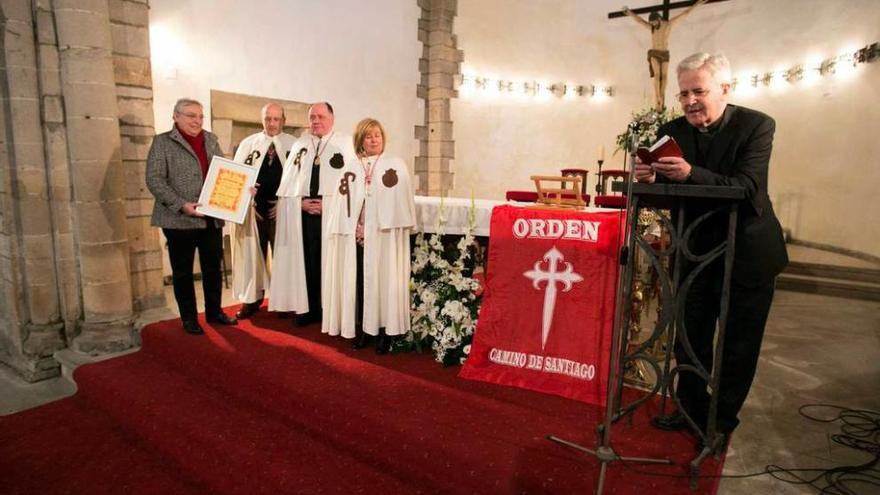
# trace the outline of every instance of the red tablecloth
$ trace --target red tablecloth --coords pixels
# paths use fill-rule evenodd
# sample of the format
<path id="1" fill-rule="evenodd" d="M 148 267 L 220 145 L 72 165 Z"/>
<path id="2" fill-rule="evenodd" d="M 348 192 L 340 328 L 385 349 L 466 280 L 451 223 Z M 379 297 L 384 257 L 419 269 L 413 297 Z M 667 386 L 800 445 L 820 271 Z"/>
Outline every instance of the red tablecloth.
<path id="1" fill-rule="evenodd" d="M 488 271 L 484 296 L 471 352 L 460 373 L 462 377 L 537 390 L 600 405 L 605 403 L 618 268 L 618 256 L 623 212 L 599 213 L 518 208 L 511 206 L 498 206 L 493 211 L 490 230 Z"/>

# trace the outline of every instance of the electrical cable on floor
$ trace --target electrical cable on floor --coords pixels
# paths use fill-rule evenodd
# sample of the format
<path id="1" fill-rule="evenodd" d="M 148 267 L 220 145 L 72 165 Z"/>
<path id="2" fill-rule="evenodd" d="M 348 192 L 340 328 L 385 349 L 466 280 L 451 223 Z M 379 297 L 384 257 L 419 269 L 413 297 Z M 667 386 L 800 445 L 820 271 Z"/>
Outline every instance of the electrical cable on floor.
<path id="1" fill-rule="evenodd" d="M 880 492 L 880 412 L 868 410 L 844 408 L 835 404 L 805 404 L 798 409 L 800 415 L 810 420 L 823 423 L 841 422 L 840 433 L 831 436 L 832 441 L 841 445 L 869 453 L 873 456 L 872 460 L 862 464 L 829 468 L 786 468 L 776 465 L 767 465 L 763 471 L 737 475 L 698 476 L 697 479 L 714 479 L 718 478 L 739 479 L 769 475 L 781 481 L 798 485 L 809 485 L 822 495 L 866 495 Z M 631 462 L 617 459 L 629 470 L 642 475 L 675 478 L 691 478 L 691 476 L 656 472 L 635 467 Z M 825 410 L 833 411 L 826 417 L 820 417 L 819 413 Z M 812 415 L 807 410 L 816 410 Z"/>

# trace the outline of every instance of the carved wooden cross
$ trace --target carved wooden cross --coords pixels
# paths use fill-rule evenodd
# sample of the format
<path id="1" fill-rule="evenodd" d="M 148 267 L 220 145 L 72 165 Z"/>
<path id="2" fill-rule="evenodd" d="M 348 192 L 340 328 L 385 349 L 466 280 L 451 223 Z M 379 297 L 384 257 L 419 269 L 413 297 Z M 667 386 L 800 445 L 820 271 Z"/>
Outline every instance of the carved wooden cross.
<path id="1" fill-rule="evenodd" d="M 672 10 L 689 7 L 694 4 L 696 0 L 685 0 L 672 2 L 669 0 L 662 0 L 662 4 L 632 9 L 632 13 L 639 14 L 657 12 L 661 12 L 662 18 L 668 21 L 669 19 L 669 12 Z M 611 19 L 625 17 L 626 15 L 622 10 L 609 13 L 607 18 Z M 708 0 L 704 3 L 714 3 L 728 0 Z"/>
<path id="2" fill-rule="evenodd" d="M 632 10 L 625 7 L 622 11 L 609 13 L 607 17 L 612 18 L 627 16 L 632 17 L 638 24 L 649 29 L 651 33 L 651 46 L 647 54 L 648 65 L 654 91 L 654 107 L 659 113 L 665 109 L 665 92 L 667 80 L 667 71 L 670 58 L 668 47 L 668 41 L 673 25 L 689 14 L 694 8 L 703 3 L 719 2 L 724 0 L 690 0 L 674 2 L 663 0 L 662 4 Z M 685 9 L 670 19 L 669 11 L 676 9 Z M 647 21 L 639 15 L 641 13 L 649 13 Z"/>

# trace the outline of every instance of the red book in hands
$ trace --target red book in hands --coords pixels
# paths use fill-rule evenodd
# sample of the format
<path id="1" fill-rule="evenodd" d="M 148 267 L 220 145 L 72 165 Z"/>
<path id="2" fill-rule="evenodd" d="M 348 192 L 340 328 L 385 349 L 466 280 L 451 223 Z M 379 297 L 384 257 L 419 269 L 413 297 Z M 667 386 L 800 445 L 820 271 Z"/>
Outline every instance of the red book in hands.
<path id="1" fill-rule="evenodd" d="M 650 164 L 659 161 L 660 158 L 669 157 L 682 157 L 683 153 L 680 147 L 672 137 L 667 135 L 662 137 L 653 145 L 649 148 L 641 147 L 636 150 L 637 157 L 645 164 Z"/>

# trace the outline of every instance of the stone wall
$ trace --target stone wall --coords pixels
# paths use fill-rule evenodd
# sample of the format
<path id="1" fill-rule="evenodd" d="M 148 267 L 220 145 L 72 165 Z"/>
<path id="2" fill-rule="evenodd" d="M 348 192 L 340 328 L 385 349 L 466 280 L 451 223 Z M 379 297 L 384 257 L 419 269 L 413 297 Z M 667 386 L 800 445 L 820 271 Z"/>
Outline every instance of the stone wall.
<path id="1" fill-rule="evenodd" d="M 256 132 L 262 131 L 262 119 L 261 115 L 262 107 L 268 103 L 277 103 L 283 107 L 285 116 L 285 124 L 284 131 L 297 137 L 309 126 L 308 115 L 309 103 L 226 92 L 212 89 L 210 93 L 210 104 L 211 126 L 212 131 L 217 137 L 220 145 L 227 157 L 231 159 L 234 155 L 234 151 L 242 139 Z"/>
<path id="2" fill-rule="evenodd" d="M 152 103 L 147 30 L 149 5 L 140 1 L 1 0 L 0 5 L 0 98 L 4 102 L 0 121 L 0 333 L 0 361 L 31 381 L 57 376 L 60 367 L 51 354 L 64 347 L 94 354 L 125 349 L 139 343 L 138 335 L 132 331 L 133 310 L 164 304 L 158 239 L 145 218 L 151 205 L 142 193 L 144 158 L 152 133 Z"/>
<path id="3" fill-rule="evenodd" d="M 112 37 L 114 75 L 120 128 L 122 167 L 124 171 L 126 220 L 129 244 L 133 304 L 136 311 L 164 306 L 166 302 L 162 282 L 162 255 L 159 230 L 150 226 L 153 198 L 145 184 L 145 171 L 147 154 L 155 132 L 153 116 L 153 97 L 150 58 L 149 27 L 149 7 L 146 0 L 109 0 L 109 14 Z"/>
<path id="4" fill-rule="evenodd" d="M 423 54 L 419 62 L 421 82 L 417 89 L 418 96 L 424 100 L 424 125 L 415 126 L 415 136 L 420 142 L 420 151 L 415 160 L 415 173 L 419 178 L 418 195 L 446 195 L 453 186 L 453 175 L 451 163 L 455 156 L 452 119 L 450 109 L 450 101 L 457 96 L 456 83 L 464 53 L 457 48 L 457 40 L 453 32 L 453 23 L 457 10 L 457 0 L 419 0 L 418 3 L 422 10 L 419 26 L 418 36 L 423 45 Z"/>
<path id="5" fill-rule="evenodd" d="M 42 69 L 57 67 L 57 56 L 53 59 L 51 52 L 40 50 L 42 42 L 55 38 L 51 21 L 41 14 L 41 7 L 25 0 L 5 0 L 0 5 L 2 12 L 2 60 L 0 64 L 0 84 L 3 102 L 3 156 L 0 170 L 3 210 L 3 241 L 0 251 L 4 306 L 0 312 L 0 358 L 30 380 L 37 380 L 56 375 L 60 368 L 51 356 L 53 352 L 65 346 L 58 278 L 55 261 L 63 262 L 63 256 L 56 257 L 55 236 L 50 166 L 46 159 L 53 158 L 43 141 L 56 141 L 59 106 L 51 97 L 45 98 L 41 92 L 41 82 L 52 83 L 51 74 L 41 81 Z M 55 93 L 55 88 L 49 87 L 49 93 Z"/>

